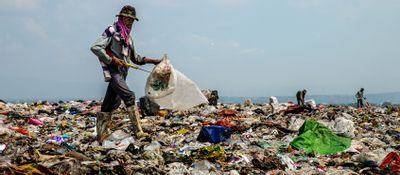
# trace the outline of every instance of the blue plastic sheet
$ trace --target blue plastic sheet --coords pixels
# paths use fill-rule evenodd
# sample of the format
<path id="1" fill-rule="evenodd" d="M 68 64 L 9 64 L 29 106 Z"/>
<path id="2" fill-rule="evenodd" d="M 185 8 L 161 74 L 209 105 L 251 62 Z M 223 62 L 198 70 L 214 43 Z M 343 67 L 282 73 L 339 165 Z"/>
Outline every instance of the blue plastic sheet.
<path id="1" fill-rule="evenodd" d="M 231 133 L 231 129 L 226 127 L 220 126 L 210 125 L 212 126 L 206 126 L 202 127 L 201 131 L 198 137 L 197 138 L 198 141 L 203 142 L 217 143 L 226 141 L 226 140 L 230 139 Z"/>

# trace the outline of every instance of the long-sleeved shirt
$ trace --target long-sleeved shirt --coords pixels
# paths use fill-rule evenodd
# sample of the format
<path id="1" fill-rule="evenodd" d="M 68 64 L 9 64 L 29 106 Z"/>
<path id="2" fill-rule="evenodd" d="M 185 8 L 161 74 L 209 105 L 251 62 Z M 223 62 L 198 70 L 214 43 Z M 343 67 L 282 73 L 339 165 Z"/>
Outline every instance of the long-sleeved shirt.
<path id="1" fill-rule="evenodd" d="M 103 70 L 108 70 L 110 64 L 112 60 L 111 54 L 127 63 L 131 63 L 131 61 L 136 64 L 141 65 L 145 64 L 144 62 L 144 58 L 136 53 L 134 47 L 133 41 L 131 37 L 129 39 L 129 45 L 125 44 L 122 39 L 120 34 L 115 25 L 108 27 L 101 36 L 95 42 L 91 47 L 91 51 L 98 57 L 100 62 L 103 63 L 102 66 Z M 117 69 L 122 71 L 123 69 Z"/>
<path id="2" fill-rule="evenodd" d="M 361 100 L 365 97 L 364 96 L 362 91 L 358 91 L 355 96 L 357 99 L 357 100 Z"/>

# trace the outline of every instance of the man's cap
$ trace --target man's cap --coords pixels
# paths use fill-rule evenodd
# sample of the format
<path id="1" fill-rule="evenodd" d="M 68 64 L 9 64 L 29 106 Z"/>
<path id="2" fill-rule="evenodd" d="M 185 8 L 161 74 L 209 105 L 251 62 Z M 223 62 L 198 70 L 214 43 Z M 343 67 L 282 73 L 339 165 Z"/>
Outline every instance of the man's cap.
<path id="1" fill-rule="evenodd" d="M 115 15 L 118 16 L 123 16 L 133 18 L 135 20 L 139 21 L 139 20 L 136 16 L 136 11 L 134 7 L 129 5 L 125 5 L 124 8 L 123 6 L 119 14 Z"/>

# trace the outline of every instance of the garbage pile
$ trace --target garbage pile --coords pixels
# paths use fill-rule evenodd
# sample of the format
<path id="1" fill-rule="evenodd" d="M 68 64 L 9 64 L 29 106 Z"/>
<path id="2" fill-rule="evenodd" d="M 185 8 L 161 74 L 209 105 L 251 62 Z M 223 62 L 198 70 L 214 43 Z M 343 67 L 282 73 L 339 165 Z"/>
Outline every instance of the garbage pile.
<path id="1" fill-rule="evenodd" d="M 400 146 L 400 133 L 399 108 L 385 107 L 370 107 L 362 110 L 347 106 L 327 106 L 319 105 L 311 110 L 297 110 L 289 113 L 273 111 L 270 104 L 256 105 L 248 101 L 244 104 L 219 104 L 215 106 L 203 105 L 184 111 L 174 112 L 161 109 L 156 115 L 142 117 L 143 130 L 150 134 L 150 138 L 135 139 L 130 122 L 123 106 L 113 113 L 112 134 L 102 143 L 96 142 L 96 113 L 100 108 L 100 101 L 61 101 L 56 103 L 42 102 L 13 104 L 0 102 L 0 172 L 7 174 L 199 174 L 281 174 L 395 174 L 400 172 L 400 156 L 398 150 Z"/>

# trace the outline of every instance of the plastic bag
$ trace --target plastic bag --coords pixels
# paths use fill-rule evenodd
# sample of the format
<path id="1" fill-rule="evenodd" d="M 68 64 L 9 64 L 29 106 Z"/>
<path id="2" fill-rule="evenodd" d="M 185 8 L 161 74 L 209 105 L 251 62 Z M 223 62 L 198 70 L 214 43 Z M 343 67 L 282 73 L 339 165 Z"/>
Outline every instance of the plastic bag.
<path id="1" fill-rule="evenodd" d="M 165 54 L 162 61 L 160 64 L 159 64 L 154 68 L 154 72 L 161 78 L 165 78 L 169 79 L 169 77 L 171 74 L 173 69 L 172 65 L 171 65 L 169 60 Z"/>
<path id="2" fill-rule="evenodd" d="M 355 132 L 354 122 L 343 117 L 338 117 L 340 118 L 336 118 L 334 122 L 333 120 L 328 126 L 333 132 L 339 135 L 341 135 L 347 137 L 354 138 L 355 136 L 354 132 Z"/>
<path id="3" fill-rule="evenodd" d="M 40 126 L 44 124 L 43 123 L 41 120 L 33 118 L 29 118 L 28 123 L 36 126 Z"/>
<path id="4" fill-rule="evenodd" d="M 283 156 L 279 156 L 280 160 L 281 160 L 282 164 L 286 165 L 285 171 L 287 172 L 290 171 L 295 171 L 297 167 L 296 166 L 296 165 L 292 159 L 286 155 L 281 155 Z"/>
<path id="5" fill-rule="evenodd" d="M 162 62 L 155 67 L 150 75 L 147 80 L 145 91 L 146 96 L 152 101 L 160 105 L 160 107 L 177 111 L 182 110 L 186 110 L 193 107 L 204 103 L 208 103 L 207 99 L 202 93 L 195 83 L 188 78 L 183 74 L 177 70 L 173 68 L 168 59 L 166 55 L 164 55 Z"/>
<path id="6" fill-rule="evenodd" d="M 202 159 L 217 159 L 222 160 L 224 157 L 225 153 L 224 148 L 218 145 L 214 146 L 207 146 L 200 148 L 199 155 Z"/>
<path id="7" fill-rule="evenodd" d="M 290 143 L 291 146 L 297 149 L 303 149 L 307 152 L 313 152 L 326 155 L 327 154 L 334 154 L 345 150 L 349 148 L 351 144 L 351 138 L 341 137 L 336 135 L 328 128 L 322 124 L 312 120 L 306 120 L 303 125 L 299 130 L 299 136 L 293 139 Z"/>
<path id="8" fill-rule="evenodd" d="M 144 96 L 139 99 L 139 106 L 142 113 L 142 115 L 149 116 L 153 116 L 158 114 L 160 109 L 160 106 L 156 103 L 152 102 L 148 97 Z"/>
<path id="9" fill-rule="evenodd" d="M 165 54 L 161 62 L 156 66 L 154 68 L 147 80 L 145 91 L 147 98 L 148 96 L 151 100 L 158 99 L 162 98 L 168 95 L 169 95 L 175 91 L 176 77 L 173 66 L 170 63 Z"/>
<path id="10" fill-rule="evenodd" d="M 309 99 L 311 100 L 306 100 L 305 103 L 305 105 L 307 105 L 311 107 L 312 109 L 316 109 L 317 107 L 316 103 L 314 99 Z"/>
<path id="11" fill-rule="evenodd" d="M 226 140 L 230 139 L 231 135 L 231 129 L 226 127 L 220 126 L 210 125 L 212 126 L 208 126 L 202 127 L 202 128 L 197 138 L 198 141 L 203 142 L 217 143 L 226 141 Z"/>
<path id="12" fill-rule="evenodd" d="M 190 174 L 195 175 L 203 175 L 218 174 L 215 172 L 216 168 L 213 164 L 206 160 L 202 160 L 200 161 L 194 162 L 191 166 L 190 170 Z"/>
<path id="13" fill-rule="evenodd" d="M 116 130 L 118 131 L 114 131 L 107 139 L 103 141 L 103 146 L 106 148 L 114 148 L 120 150 L 126 150 L 128 146 L 132 143 L 136 143 L 135 142 L 134 138 L 129 135 L 131 134 L 125 133 L 125 132 L 121 130 Z"/>
<path id="14" fill-rule="evenodd" d="M 167 174 L 170 175 L 183 175 L 190 174 L 188 169 L 187 168 L 185 164 L 178 162 L 175 162 L 171 163 L 167 165 L 166 166 Z"/>
<path id="15" fill-rule="evenodd" d="M 272 95 L 269 99 L 269 105 L 271 106 L 272 110 L 272 111 L 274 114 L 279 113 L 286 110 L 287 108 L 288 107 L 284 105 L 279 103 L 277 98 L 273 96 Z"/>

